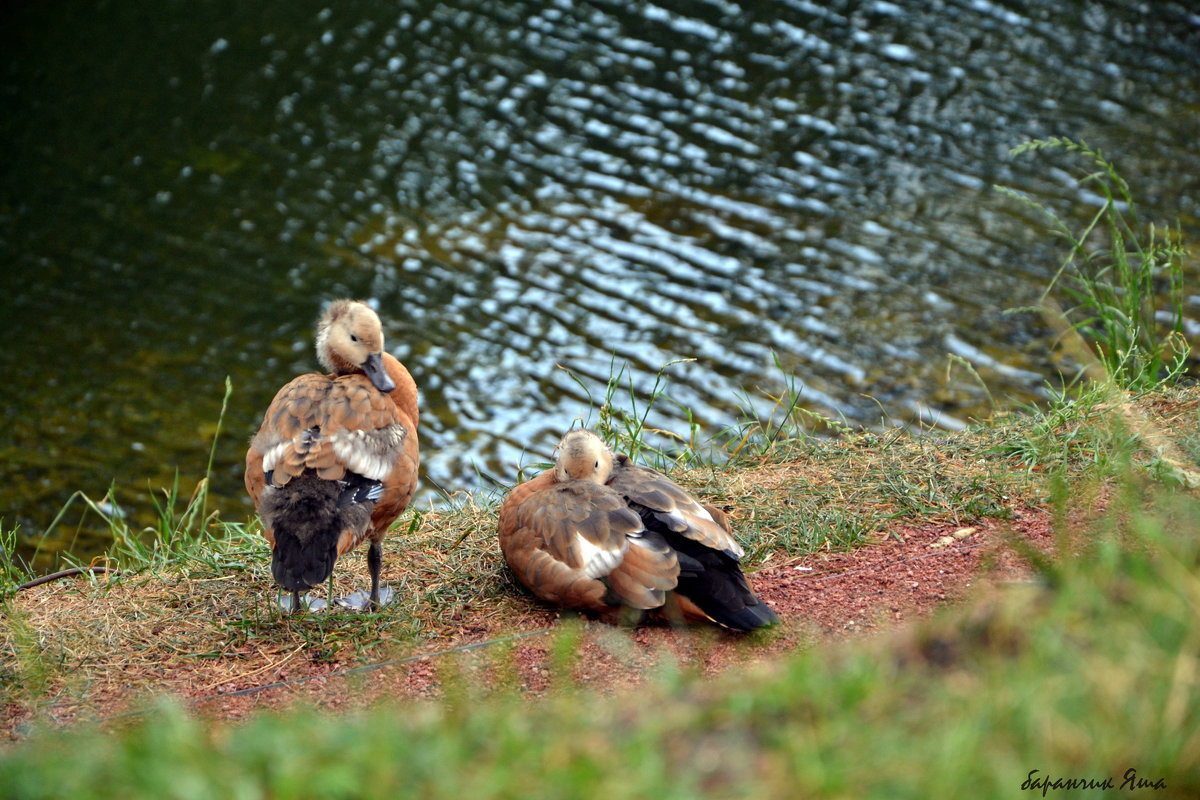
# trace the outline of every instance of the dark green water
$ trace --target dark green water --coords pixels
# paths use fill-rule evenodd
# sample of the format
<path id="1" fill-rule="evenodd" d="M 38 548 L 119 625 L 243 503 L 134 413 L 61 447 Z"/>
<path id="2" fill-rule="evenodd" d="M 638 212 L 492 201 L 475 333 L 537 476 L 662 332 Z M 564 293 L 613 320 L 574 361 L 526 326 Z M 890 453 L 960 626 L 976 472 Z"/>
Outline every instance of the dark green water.
<path id="1" fill-rule="evenodd" d="M 1062 368 L 1038 319 L 1001 313 L 1036 298 L 1059 260 L 1055 242 L 990 186 L 1008 184 L 1080 219 L 1091 209 L 1075 183 L 1083 165 L 1058 155 L 1010 159 L 1007 149 L 1033 136 L 1081 137 L 1111 156 L 1145 202 L 1143 213 L 1196 228 L 1200 181 L 1200 9 L 1178 2 L 967 0 L 888 2 L 461 2 L 442 3 L 125 2 L 9 3 L 0 29 L 1 257 L 4 405 L 0 515 L 46 555 L 66 546 L 86 555 L 104 544 L 72 514 L 51 542 L 39 535 L 76 489 L 99 498 L 114 480 L 126 511 L 148 521 L 149 493 L 170 484 L 177 469 L 188 491 L 203 473 L 228 375 L 235 387 L 217 452 L 212 490 L 226 520 L 253 513 L 240 485 L 244 446 L 276 388 L 296 373 L 313 370 L 311 326 L 324 301 L 344 295 L 374 300 L 387 326 L 390 349 L 409 365 L 423 391 L 422 450 L 427 474 L 448 489 L 478 487 L 477 470 L 509 481 L 598 398 L 615 358 L 646 388 L 666 361 L 696 358 L 669 371 L 670 391 L 711 432 L 732 421 L 738 391 L 780 390 L 774 356 L 796 377 L 809 408 L 859 424 L 935 422 L 947 428 L 990 409 L 986 393 L 963 369 L 946 374 L 950 352 L 970 360 L 1001 405 L 1034 400 Z M 680 430 L 681 411 L 663 404 L 655 423 Z"/>

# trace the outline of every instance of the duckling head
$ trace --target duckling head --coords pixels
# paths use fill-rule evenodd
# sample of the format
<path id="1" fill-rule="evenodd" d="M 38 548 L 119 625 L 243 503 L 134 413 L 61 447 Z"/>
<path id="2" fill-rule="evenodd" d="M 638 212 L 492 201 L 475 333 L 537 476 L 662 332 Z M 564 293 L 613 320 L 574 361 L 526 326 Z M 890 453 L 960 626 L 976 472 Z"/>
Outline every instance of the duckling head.
<path id="1" fill-rule="evenodd" d="M 319 362 L 331 373 L 342 375 L 360 372 L 365 374 L 375 387 L 383 392 L 391 392 L 396 386 L 384 367 L 382 359 L 384 337 L 378 314 L 364 303 L 348 300 L 337 300 L 330 304 L 317 325 L 316 349 Z"/>
<path id="2" fill-rule="evenodd" d="M 613 457 L 608 448 L 598 436 L 590 431 L 581 429 L 569 432 L 562 439 L 557 447 L 558 455 L 554 470 L 558 482 L 580 479 L 591 480 L 603 485 L 608 481 L 613 469 Z"/>

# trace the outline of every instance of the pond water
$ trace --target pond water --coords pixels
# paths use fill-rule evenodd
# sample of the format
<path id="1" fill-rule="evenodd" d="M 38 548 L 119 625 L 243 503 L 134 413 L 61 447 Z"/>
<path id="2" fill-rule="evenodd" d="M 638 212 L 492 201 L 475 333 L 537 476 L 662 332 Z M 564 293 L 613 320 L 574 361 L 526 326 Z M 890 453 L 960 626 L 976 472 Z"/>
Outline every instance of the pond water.
<path id="1" fill-rule="evenodd" d="M 324 302 L 343 295 L 371 299 L 385 321 L 389 349 L 408 365 L 422 389 L 423 496 L 515 480 L 518 465 L 541 459 L 576 417 L 593 420 L 609 374 L 622 369 L 645 392 L 665 363 L 671 403 L 659 403 L 654 424 L 686 431 L 687 408 L 706 436 L 737 419 L 740 393 L 779 392 L 790 375 L 806 408 L 860 425 L 925 423 L 947 428 L 1017 403 L 1036 402 L 1068 367 L 1038 317 L 1004 312 L 1037 299 L 1063 253 L 1035 215 L 997 193 L 992 184 L 1016 187 L 1072 219 L 1083 219 L 1096 199 L 1076 183 L 1088 165 L 1064 154 L 1008 155 L 1028 137 L 1075 136 L 1103 150 L 1130 181 L 1146 216 L 1197 229 L 1200 165 L 1200 10 L 1175 2 L 983 0 L 404 2 L 386 10 L 373 3 L 114 2 L 28 3 L 7 10 L 1 38 L 4 163 L 0 202 L 5 393 L 0 515 L 44 561 L 64 547 L 86 557 L 104 544 L 76 506 L 46 542 L 40 536 L 74 491 L 100 498 L 114 481 L 125 512 L 148 523 L 154 494 L 178 477 L 185 494 L 204 473 L 229 375 L 233 389 L 215 457 L 212 492 L 225 520 L 251 517 L 240 479 L 245 445 L 276 389 L 297 373 L 315 370 L 311 327 Z M 950 355 L 972 364 L 985 388 Z"/>

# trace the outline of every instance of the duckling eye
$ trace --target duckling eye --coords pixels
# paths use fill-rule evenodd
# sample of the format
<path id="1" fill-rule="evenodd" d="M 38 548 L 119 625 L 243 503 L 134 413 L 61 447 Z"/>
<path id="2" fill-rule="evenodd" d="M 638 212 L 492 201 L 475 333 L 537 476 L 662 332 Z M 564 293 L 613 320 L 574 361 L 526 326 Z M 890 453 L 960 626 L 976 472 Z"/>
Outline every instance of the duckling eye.
<path id="1" fill-rule="evenodd" d="M 350 334 L 350 338 L 352 342 L 356 343 L 359 341 L 357 336 L 354 334 Z"/>
<path id="2" fill-rule="evenodd" d="M 597 460 L 594 465 L 594 469 L 596 469 L 598 470 L 600 465 L 598 460 Z"/>

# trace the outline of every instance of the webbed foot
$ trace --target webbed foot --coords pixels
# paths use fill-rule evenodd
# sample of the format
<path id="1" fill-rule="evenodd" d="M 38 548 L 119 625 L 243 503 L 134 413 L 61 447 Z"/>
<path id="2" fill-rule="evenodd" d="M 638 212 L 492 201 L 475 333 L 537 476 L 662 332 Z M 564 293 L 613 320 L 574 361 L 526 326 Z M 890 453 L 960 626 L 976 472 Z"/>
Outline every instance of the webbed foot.
<path id="1" fill-rule="evenodd" d="M 310 612 L 318 612 L 327 610 L 329 604 L 324 598 L 316 596 L 310 591 L 300 601 L 301 609 Z M 295 610 L 293 596 L 291 593 L 280 593 L 278 600 L 279 606 L 284 612 L 291 613 Z"/>
<path id="2" fill-rule="evenodd" d="M 334 602 L 341 607 L 360 612 L 370 609 L 370 596 L 368 592 L 359 590 L 345 597 L 336 598 Z M 379 606 L 385 606 L 396 596 L 392 587 L 384 586 L 379 589 Z"/>

